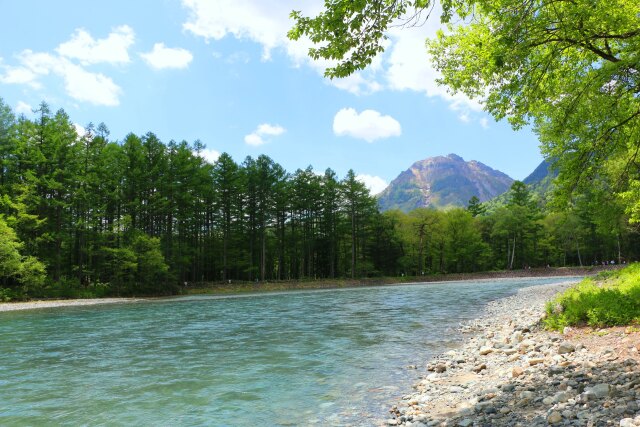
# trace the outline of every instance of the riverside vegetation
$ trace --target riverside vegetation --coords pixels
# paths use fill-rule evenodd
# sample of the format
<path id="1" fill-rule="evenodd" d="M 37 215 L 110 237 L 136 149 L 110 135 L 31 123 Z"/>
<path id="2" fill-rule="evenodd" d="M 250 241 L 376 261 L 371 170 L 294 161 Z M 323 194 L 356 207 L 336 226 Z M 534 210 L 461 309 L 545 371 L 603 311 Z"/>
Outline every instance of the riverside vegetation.
<path id="1" fill-rule="evenodd" d="M 399 211 L 380 212 L 375 199 L 350 170 L 342 180 L 330 169 L 320 176 L 310 167 L 289 173 L 267 156 L 247 157 L 240 165 L 225 153 L 211 165 L 200 154 L 204 144 L 171 141 L 165 145 L 153 132 L 140 136 L 130 134 L 120 141 L 110 139 L 106 125 L 88 125 L 85 133 L 79 134 L 65 111 L 52 112 L 47 104 L 41 104 L 33 120 L 15 116 L 9 107 L 0 102 L 0 296 L 1 300 L 46 297 L 91 297 L 139 295 L 163 295 L 182 292 L 185 284 L 238 281 L 252 282 L 430 275 L 553 266 L 580 265 L 639 258 L 640 236 L 628 223 L 623 203 L 609 194 L 607 180 L 596 181 L 567 209 L 557 209 L 533 196 L 525 184 L 516 181 L 507 195 L 505 204 L 489 211 L 473 197 L 467 209 L 436 210 L 420 208 L 406 214 Z"/>

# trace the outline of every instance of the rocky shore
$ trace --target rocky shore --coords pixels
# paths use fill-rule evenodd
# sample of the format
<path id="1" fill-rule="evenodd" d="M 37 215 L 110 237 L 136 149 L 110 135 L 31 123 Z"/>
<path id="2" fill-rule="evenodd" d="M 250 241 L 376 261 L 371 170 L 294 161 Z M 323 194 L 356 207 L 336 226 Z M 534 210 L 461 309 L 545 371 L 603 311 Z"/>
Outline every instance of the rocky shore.
<path id="1" fill-rule="evenodd" d="M 533 287 L 520 290 L 515 296 L 490 303 L 485 317 L 462 326 L 461 332 L 468 336 L 462 346 L 430 361 L 420 381 L 414 386 L 415 391 L 391 409 L 386 425 L 424 426 L 595 426 L 640 426 L 640 328 L 632 327 L 594 330 L 590 328 L 567 328 L 562 334 L 545 331 L 540 324 L 545 302 L 571 284 L 566 283 Z"/>

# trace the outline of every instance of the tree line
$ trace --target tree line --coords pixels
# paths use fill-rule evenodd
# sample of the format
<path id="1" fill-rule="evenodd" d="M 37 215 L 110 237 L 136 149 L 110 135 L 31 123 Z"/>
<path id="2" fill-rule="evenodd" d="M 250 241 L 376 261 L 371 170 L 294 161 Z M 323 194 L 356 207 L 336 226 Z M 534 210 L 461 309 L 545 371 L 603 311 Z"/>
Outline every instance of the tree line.
<path id="1" fill-rule="evenodd" d="M 111 140 L 107 126 L 90 124 L 80 135 L 64 110 L 54 112 L 43 102 L 30 119 L 15 114 L 0 98 L 0 297 L 169 294 L 192 282 L 262 281 L 433 274 L 550 265 L 588 264 L 598 260 L 636 257 L 637 235 L 627 227 L 623 209 L 604 208 L 605 191 L 596 188 L 571 210 L 547 215 L 522 183 L 514 184 L 507 204 L 488 214 L 476 199 L 468 207 L 446 210 L 418 209 L 407 214 L 397 211 L 379 212 L 376 200 L 351 170 L 340 179 L 331 168 L 320 174 L 309 167 L 290 172 L 267 156 L 248 157 L 240 163 L 224 152 L 213 164 L 202 158 L 202 142 L 162 142 L 154 133 L 129 134 L 121 141 Z"/>

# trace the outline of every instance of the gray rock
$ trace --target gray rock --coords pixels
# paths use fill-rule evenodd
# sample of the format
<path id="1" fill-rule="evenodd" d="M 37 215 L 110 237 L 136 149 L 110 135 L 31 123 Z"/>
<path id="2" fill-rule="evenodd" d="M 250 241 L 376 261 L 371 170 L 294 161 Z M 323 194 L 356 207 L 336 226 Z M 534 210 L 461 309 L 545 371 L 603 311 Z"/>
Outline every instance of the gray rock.
<path id="1" fill-rule="evenodd" d="M 558 349 L 558 354 L 565 354 L 575 352 L 576 349 L 574 345 L 568 342 L 564 342 L 562 343 L 561 343 Z"/>
<path id="2" fill-rule="evenodd" d="M 556 424 L 561 422 L 563 419 L 562 415 L 560 412 L 556 411 L 552 411 L 548 416 L 547 419 L 548 423 L 552 424 Z"/>
<path id="3" fill-rule="evenodd" d="M 575 417 L 575 413 L 569 410 L 564 410 L 562 413 L 563 418 L 568 419 L 576 418 Z"/>
<path id="4" fill-rule="evenodd" d="M 590 392 L 594 394 L 596 398 L 601 399 L 610 396 L 614 394 L 615 389 L 608 384 L 598 384 L 592 387 L 587 388 L 585 394 Z"/>

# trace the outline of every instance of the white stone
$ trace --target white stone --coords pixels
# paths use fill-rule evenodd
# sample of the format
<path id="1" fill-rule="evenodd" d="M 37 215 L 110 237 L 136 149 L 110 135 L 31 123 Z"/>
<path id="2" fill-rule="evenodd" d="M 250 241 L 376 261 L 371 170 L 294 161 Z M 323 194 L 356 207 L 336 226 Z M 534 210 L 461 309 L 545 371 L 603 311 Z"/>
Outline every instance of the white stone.
<path id="1" fill-rule="evenodd" d="M 487 355 L 493 352 L 494 351 L 492 348 L 484 346 L 480 348 L 479 353 L 481 355 Z"/>

